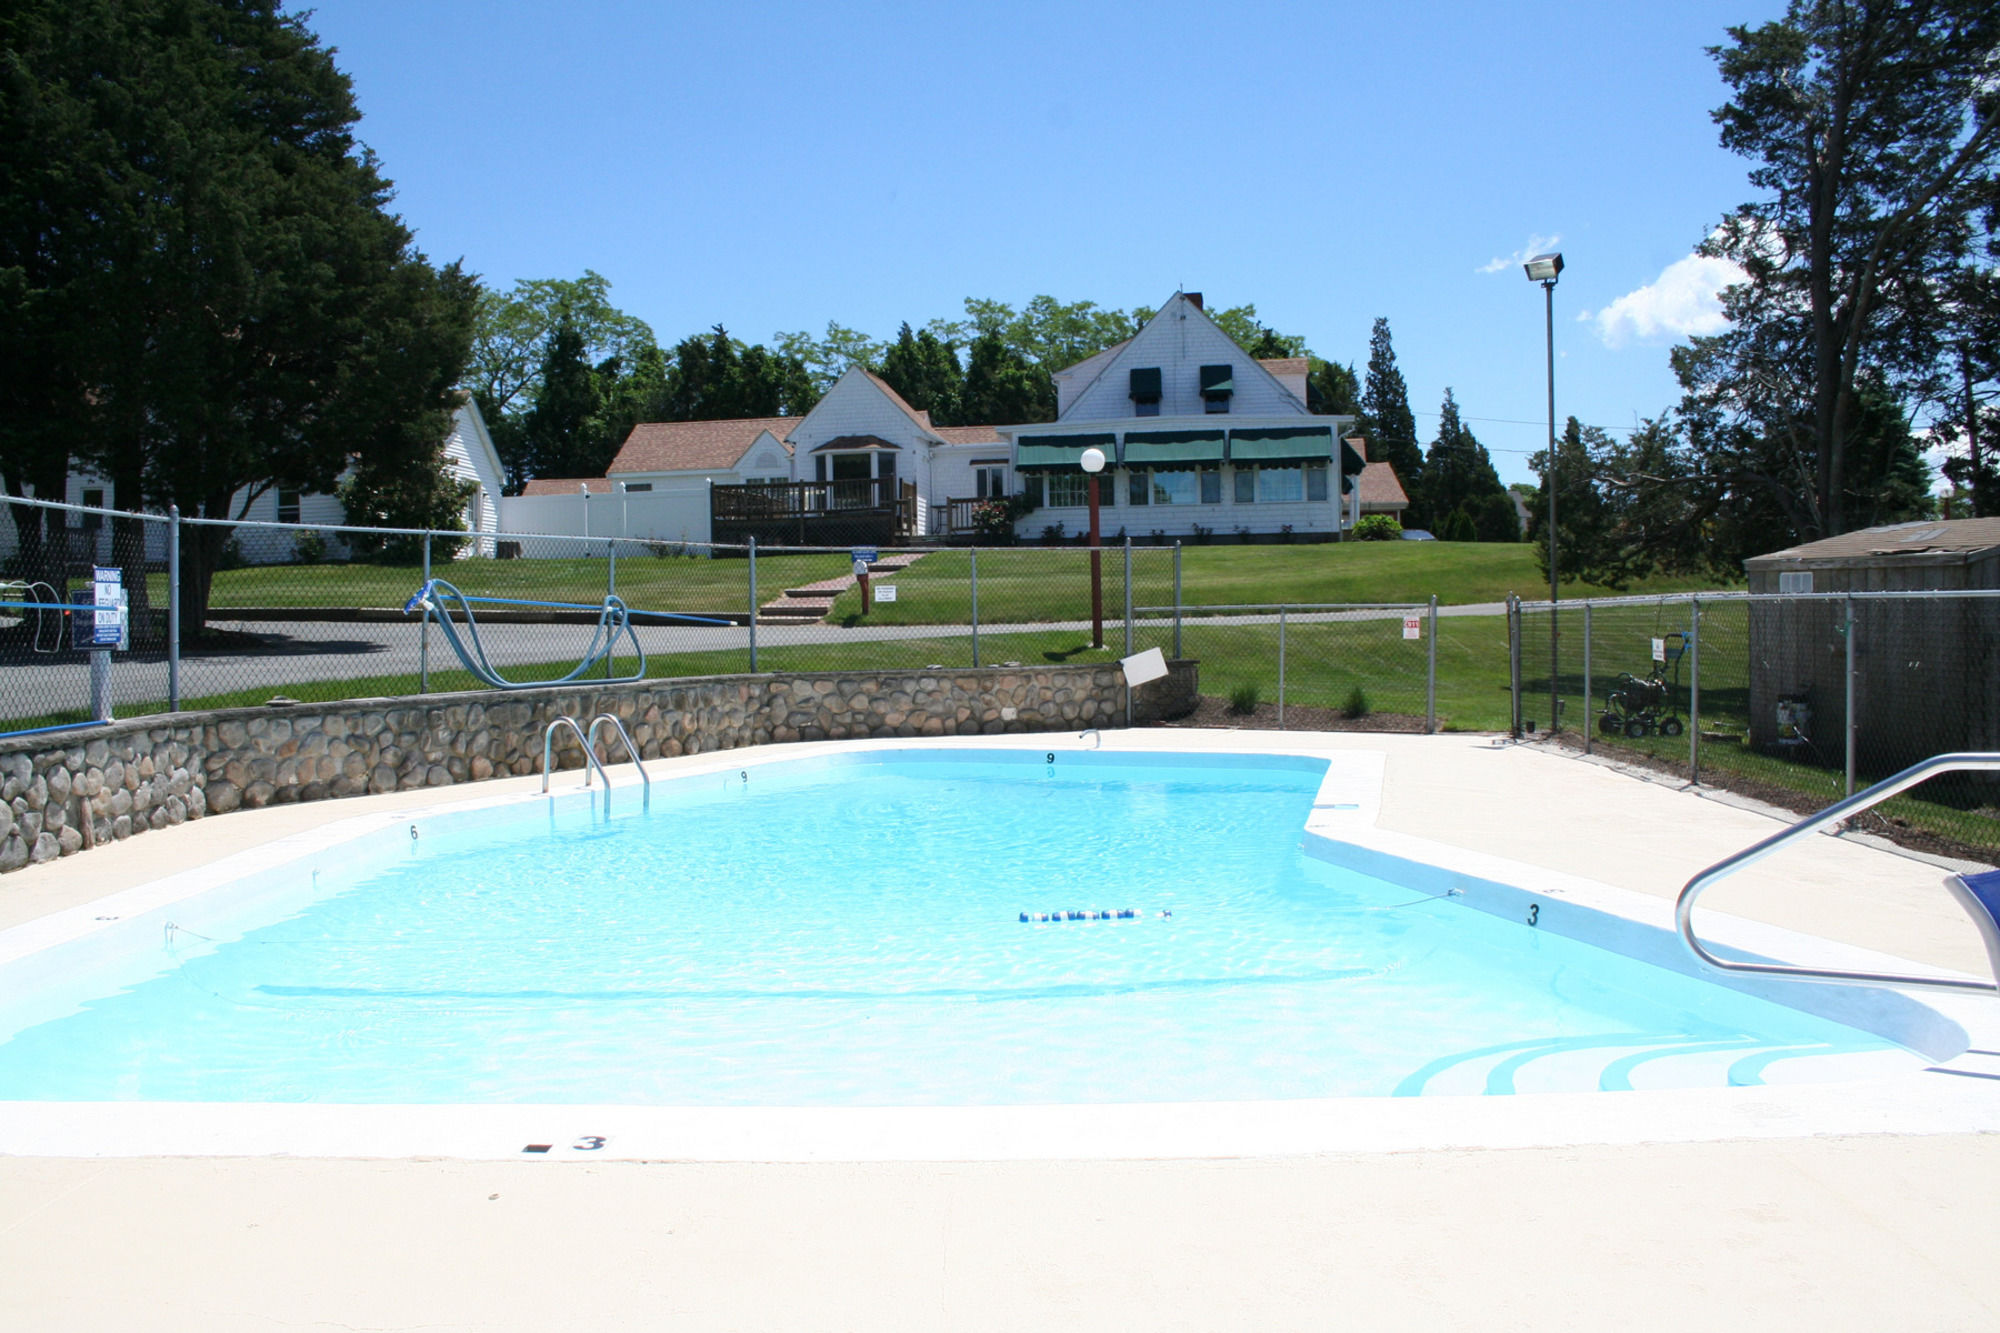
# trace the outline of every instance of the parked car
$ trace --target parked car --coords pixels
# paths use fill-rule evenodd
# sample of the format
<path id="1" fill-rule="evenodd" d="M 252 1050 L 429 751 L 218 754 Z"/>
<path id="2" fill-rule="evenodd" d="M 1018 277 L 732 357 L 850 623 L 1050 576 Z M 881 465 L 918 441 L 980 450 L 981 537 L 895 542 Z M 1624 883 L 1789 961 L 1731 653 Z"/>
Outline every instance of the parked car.
<path id="1" fill-rule="evenodd" d="M 1436 539 L 1430 531 L 1421 529 L 1404 529 L 1401 535 L 1403 541 L 1435 541 Z"/>

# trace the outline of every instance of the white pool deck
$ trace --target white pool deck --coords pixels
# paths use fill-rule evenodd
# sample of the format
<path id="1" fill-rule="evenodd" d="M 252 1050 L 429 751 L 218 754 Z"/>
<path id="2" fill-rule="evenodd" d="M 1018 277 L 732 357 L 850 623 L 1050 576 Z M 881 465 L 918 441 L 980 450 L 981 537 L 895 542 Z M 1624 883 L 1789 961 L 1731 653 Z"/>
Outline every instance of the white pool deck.
<path id="1" fill-rule="evenodd" d="M 955 1111 L 663 1111 L 634 1108 L 0 1107 L 1 1327 L 30 1329 L 1115 1327 L 1120 1328 L 1988 1328 L 2000 1325 L 2000 1267 L 1989 1258 L 2000 1211 L 2000 999 L 1925 997 L 1963 1023 L 1974 1046 L 1936 1072 L 1799 1087 L 1178 1108 L 1009 1108 Z M 1769 816 L 1576 759 L 1472 736 L 1419 737 L 1182 731 L 1108 732 L 1106 748 L 1282 750 L 1337 759 L 1311 827 L 1390 852 L 1432 843 L 1469 883 L 1529 864 L 1547 912 L 1598 911 L 1658 922 L 1689 875 L 1779 827 Z M 1957 973 L 1983 973 L 1984 952 L 1930 865 L 1848 839 L 1817 837 L 1748 870 L 1704 900 L 1704 931 L 1743 943 L 1798 945 L 1829 959 L 1858 948 Z M 326 825 L 533 791 L 529 780 L 239 813 L 157 833 L 0 879 L 0 929 L 17 941 L 93 919 L 114 896 L 285 840 L 324 841 Z M 769 761 L 818 747 L 772 747 L 649 765 L 655 776 Z M 997 743 L 1042 749 L 1076 738 L 1010 737 Z M 524 1141 L 557 1142 L 548 1158 L 520 1160 Z"/>

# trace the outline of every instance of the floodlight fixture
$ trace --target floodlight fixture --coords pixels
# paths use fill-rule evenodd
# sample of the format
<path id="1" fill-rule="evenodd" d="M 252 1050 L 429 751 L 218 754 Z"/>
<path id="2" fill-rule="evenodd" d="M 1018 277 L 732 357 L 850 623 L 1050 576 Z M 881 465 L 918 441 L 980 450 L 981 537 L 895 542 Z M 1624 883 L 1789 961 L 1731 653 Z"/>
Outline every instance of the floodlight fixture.
<path id="1" fill-rule="evenodd" d="M 1556 282 L 1564 266 L 1564 260 L 1560 252 L 1553 252 L 1533 257 L 1523 264 L 1528 280 L 1552 285 Z"/>

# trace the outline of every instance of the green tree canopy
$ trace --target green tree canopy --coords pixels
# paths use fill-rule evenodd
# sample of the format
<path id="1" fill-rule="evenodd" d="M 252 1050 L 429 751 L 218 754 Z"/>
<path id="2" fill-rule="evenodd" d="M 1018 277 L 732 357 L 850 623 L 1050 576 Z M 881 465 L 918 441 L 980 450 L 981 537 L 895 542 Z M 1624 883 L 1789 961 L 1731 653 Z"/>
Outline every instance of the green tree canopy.
<path id="1" fill-rule="evenodd" d="M 1956 361 L 1949 294 L 1982 258 L 1990 265 L 2000 150 L 2000 91 L 1992 75 L 2000 56 L 2000 11 L 1981 0 L 1792 0 L 1782 20 L 1728 30 L 1729 41 L 1711 51 L 1733 96 L 1715 115 L 1723 146 L 1752 160 L 1749 183 L 1763 194 L 1727 216 L 1702 250 L 1735 261 L 1747 276 L 1723 295 L 1731 327 L 1676 351 L 1675 368 L 1687 393 L 1686 415 L 1696 446 L 1715 454 L 1715 472 L 1733 486 L 1763 488 L 1787 530 L 1768 534 L 1773 545 L 1846 531 L 1860 514 L 1852 472 L 1857 450 L 1883 427 L 1863 400 L 1871 383 L 1900 403 L 1937 395 L 1946 367 Z"/>
<path id="2" fill-rule="evenodd" d="M 934 425 L 968 424 L 960 421 L 964 378 L 953 343 L 938 338 L 929 328 L 915 334 L 906 321 L 882 360 L 880 374 L 913 408 L 929 412 Z"/>
<path id="3" fill-rule="evenodd" d="M 456 267 L 433 268 L 389 209 L 390 186 L 352 132 L 358 118 L 350 83 L 300 18 L 281 14 L 274 0 L 20 0 L 0 11 L 5 68 L 0 134 L 8 143 L 0 212 L 14 228 L 54 203 L 61 213 L 6 241 L 0 362 L 24 355 L 52 373 L 41 431 L 76 429 L 67 452 L 111 479 L 120 503 L 178 504 L 185 514 L 229 518 L 231 499 L 279 486 L 328 491 L 352 456 L 446 434 L 466 362 L 477 286 Z M 194 527 L 184 545 L 182 607 L 199 624 L 227 529 Z M 38 330 L 69 329 L 45 354 L 29 346 Z M 50 254 L 28 266 L 15 262 L 27 248 L 49 242 Z"/>
<path id="4" fill-rule="evenodd" d="M 1487 452 L 1463 422 L 1451 388 L 1447 388 L 1442 402 L 1438 435 L 1431 444 L 1421 472 L 1419 508 L 1424 515 L 1441 522 L 1443 517 L 1464 510 L 1470 517 L 1485 498 L 1504 492 Z"/>
<path id="5" fill-rule="evenodd" d="M 1032 362 L 996 335 L 988 334 L 977 338 L 972 345 L 966 377 L 961 412 L 967 424 L 1030 423 L 1056 419 L 1056 391 L 1048 368 Z"/>

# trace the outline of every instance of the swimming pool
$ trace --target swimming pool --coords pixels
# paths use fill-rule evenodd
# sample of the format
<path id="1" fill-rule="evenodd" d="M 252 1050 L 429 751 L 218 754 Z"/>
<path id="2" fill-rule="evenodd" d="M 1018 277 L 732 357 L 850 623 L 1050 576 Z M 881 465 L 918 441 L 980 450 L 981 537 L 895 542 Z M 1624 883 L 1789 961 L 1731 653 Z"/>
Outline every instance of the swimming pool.
<path id="1" fill-rule="evenodd" d="M 690 1107 L 939 1107 L 1232 1103 L 1723 1087 L 1889 1075 L 1923 1067 L 1953 1043 L 1951 1024 L 1904 1000 L 1811 988 L 1735 990 L 1672 969 L 1655 945 L 1557 895 L 1445 873 L 1307 827 L 1361 813 L 1323 757 L 1064 750 L 875 749 L 708 771 L 655 786 L 647 810 L 626 787 L 611 818 L 586 794 L 425 817 L 322 848 L 16 960 L 0 1027 L 0 1100 L 67 1103 L 576 1104 Z M 1814 1013 L 1766 999 L 1797 992 Z"/>

